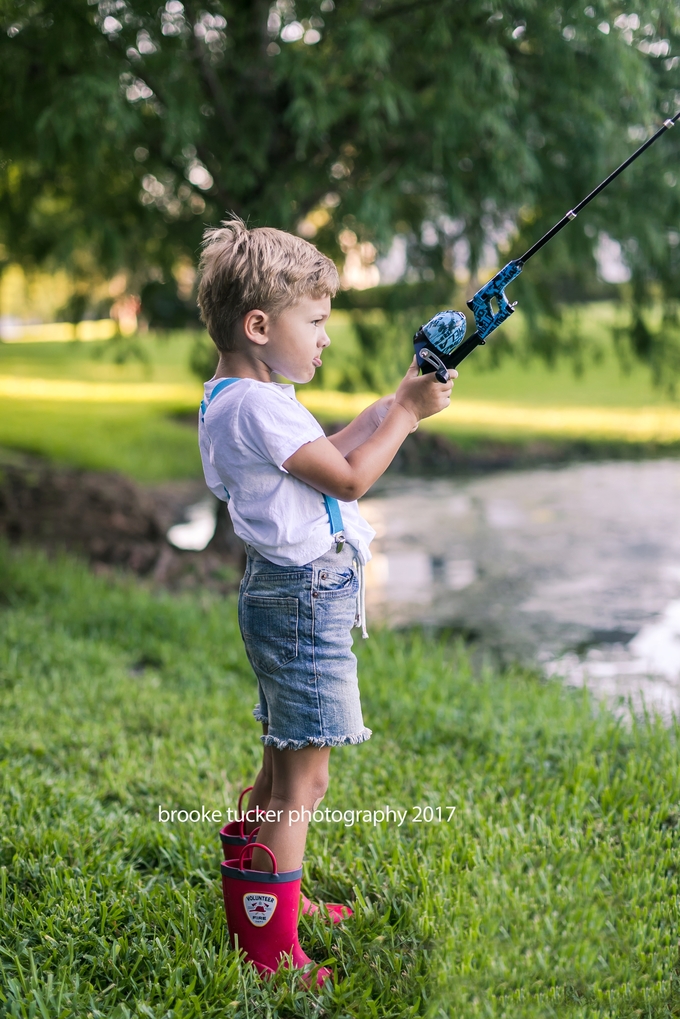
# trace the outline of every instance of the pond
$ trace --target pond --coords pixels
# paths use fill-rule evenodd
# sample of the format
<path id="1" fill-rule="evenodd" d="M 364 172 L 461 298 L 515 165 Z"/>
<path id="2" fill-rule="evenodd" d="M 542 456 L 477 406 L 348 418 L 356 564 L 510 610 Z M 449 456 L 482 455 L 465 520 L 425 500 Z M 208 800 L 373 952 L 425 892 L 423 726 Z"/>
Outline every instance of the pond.
<path id="1" fill-rule="evenodd" d="M 466 480 L 419 480 L 389 477 L 362 504 L 362 511 L 375 528 L 374 557 L 367 569 L 369 620 L 383 619 L 391 625 L 420 624 L 457 629 L 507 660 L 540 661 L 549 673 L 561 675 L 568 684 L 585 684 L 620 708 L 629 696 L 636 711 L 645 705 L 667 717 L 680 710 L 680 460 L 576 464 L 559 468 L 499 473 Z"/>

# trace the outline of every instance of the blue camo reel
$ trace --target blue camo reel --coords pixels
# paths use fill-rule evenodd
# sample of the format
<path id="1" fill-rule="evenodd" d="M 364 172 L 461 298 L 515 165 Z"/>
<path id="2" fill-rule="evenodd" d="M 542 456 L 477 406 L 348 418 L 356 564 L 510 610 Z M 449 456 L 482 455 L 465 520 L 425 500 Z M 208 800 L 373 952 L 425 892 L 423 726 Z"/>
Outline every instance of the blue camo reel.
<path id="1" fill-rule="evenodd" d="M 414 338 L 415 351 L 418 365 L 424 373 L 434 372 L 439 382 L 448 382 L 448 369 L 444 359 L 455 351 L 464 340 L 467 327 L 466 316 L 461 312 L 450 309 L 440 312 L 418 330 Z"/>

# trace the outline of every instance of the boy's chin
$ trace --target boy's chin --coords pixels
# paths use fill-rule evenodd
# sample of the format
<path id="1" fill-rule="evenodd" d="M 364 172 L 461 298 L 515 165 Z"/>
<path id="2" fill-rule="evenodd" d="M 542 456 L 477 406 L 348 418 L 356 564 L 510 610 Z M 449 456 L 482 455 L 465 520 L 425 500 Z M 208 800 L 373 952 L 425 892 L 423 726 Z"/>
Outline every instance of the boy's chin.
<path id="1" fill-rule="evenodd" d="M 272 369 L 270 372 L 271 380 L 283 384 L 304 384 L 310 381 L 314 376 L 314 371 L 306 375 L 299 371 L 289 371 L 285 372 Z"/>
<path id="2" fill-rule="evenodd" d="M 303 384 L 307 383 L 313 379 L 317 370 L 313 366 L 309 371 L 305 372 L 301 370 L 293 374 L 290 374 L 286 377 L 295 384 Z"/>

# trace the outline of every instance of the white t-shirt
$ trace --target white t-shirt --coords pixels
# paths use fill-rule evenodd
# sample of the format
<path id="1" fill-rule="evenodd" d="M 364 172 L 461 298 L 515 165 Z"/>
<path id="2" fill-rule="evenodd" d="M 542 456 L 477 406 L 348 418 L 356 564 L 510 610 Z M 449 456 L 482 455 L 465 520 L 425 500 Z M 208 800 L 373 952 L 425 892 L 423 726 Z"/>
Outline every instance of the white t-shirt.
<path id="1" fill-rule="evenodd" d="M 323 429 L 309 411 L 298 402 L 293 386 L 242 379 L 226 387 L 209 403 L 212 391 L 220 380 L 212 379 L 204 385 L 206 412 L 199 415 L 199 443 L 206 483 L 217 497 L 227 502 L 236 535 L 272 562 L 281 565 L 304 565 L 326 553 L 333 543 L 330 523 L 322 493 L 286 472 L 282 464 L 303 445 L 324 435 Z M 375 533 L 362 517 L 355 502 L 339 502 L 346 538 L 358 551 L 364 564 L 370 559 L 369 545 Z"/>

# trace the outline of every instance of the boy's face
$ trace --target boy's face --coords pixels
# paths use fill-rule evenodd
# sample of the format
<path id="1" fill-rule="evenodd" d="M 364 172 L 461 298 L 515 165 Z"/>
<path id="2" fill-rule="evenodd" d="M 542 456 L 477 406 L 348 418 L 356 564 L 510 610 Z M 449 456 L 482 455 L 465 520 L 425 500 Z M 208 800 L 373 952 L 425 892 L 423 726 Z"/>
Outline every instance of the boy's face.
<path id="1" fill-rule="evenodd" d="M 260 356 L 271 372 L 275 372 L 296 383 L 306 383 L 312 379 L 317 368 L 321 366 L 321 353 L 331 342 L 325 330 L 331 307 L 330 297 L 313 298 L 308 297 L 287 308 L 275 318 L 267 316 L 266 337 Z"/>

